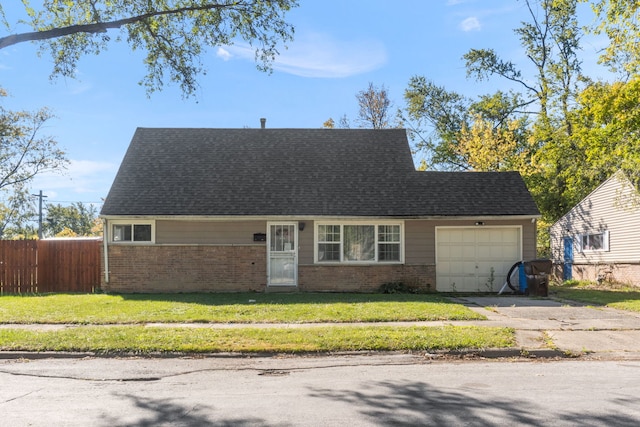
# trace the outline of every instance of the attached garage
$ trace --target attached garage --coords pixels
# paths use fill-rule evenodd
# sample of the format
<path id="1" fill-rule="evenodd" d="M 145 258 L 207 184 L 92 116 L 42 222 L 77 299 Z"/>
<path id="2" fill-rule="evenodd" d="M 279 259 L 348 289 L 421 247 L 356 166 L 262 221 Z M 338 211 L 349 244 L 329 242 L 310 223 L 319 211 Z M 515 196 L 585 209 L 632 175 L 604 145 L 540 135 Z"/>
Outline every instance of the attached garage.
<path id="1" fill-rule="evenodd" d="M 473 227 L 436 227 L 436 290 L 442 292 L 496 292 L 502 287 L 509 269 L 514 263 L 522 259 L 522 227 L 517 226 L 489 227 L 480 225 Z"/>

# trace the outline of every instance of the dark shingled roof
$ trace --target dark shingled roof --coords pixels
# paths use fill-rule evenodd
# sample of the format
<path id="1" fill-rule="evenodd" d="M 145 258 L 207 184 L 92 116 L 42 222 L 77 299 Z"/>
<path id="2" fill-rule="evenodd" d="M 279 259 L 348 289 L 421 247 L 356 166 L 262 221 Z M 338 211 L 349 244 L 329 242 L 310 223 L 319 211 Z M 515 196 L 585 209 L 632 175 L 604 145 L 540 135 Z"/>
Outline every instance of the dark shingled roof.
<path id="1" fill-rule="evenodd" d="M 138 128 L 133 138 L 102 209 L 101 215 L 200 216 L 380 216 L 399 217 L 453 216 L 531 216 L 540 214 L 519 173 L 419 172 L 415 170 L 405 130 L 396 129 L 383 130 L 303 129 L 212 129 Z"/>

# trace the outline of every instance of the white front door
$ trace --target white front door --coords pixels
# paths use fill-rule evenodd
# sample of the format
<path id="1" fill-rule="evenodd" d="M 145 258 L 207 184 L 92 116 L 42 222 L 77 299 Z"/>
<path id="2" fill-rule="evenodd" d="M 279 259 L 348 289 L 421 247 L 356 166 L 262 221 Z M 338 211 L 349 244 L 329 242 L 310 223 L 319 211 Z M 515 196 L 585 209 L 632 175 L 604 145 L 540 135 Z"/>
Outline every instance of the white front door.
<path id="1" fill-rule="evenodd" d="M 268 286 L 297 286 L 297 256 L 298 252 L 297 239 L 297 223 L 268 223 L 267 245 L 268 249 Z"/>

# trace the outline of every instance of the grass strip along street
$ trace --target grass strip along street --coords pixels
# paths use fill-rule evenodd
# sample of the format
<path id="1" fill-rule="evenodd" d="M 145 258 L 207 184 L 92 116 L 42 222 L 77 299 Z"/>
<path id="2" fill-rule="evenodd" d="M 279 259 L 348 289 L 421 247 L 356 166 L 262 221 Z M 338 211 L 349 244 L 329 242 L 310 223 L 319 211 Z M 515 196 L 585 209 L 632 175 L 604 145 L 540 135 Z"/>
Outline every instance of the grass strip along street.
<path id="1" fill-rule="evenodd" d="M 147 354 L 161 352 L 208 353 L 229 352 L 254 353 L 292 353 L 358 351 L 429 351 L 512 347 L 515 343 L 513 331 L 507 328 L 464 326 L 449 326 L 435 327 L 337 326 L 314 328 L 237 328 L 233 329 L 129 326 L 79 326 L 55 331 L 41 331 L 10 329 L 0 329 L 0 349 L 4 351 L 54 351 Z"/>
<path id="2" fill-rule="evenodd" d="M 0 347 L 1 351 L 71 351 L 113 354 L 123 353 L 146 354 L 167 352 L 194 353 L 236 352 L 247 353 L 297 353 L 351 351 L 428 351 L 511 347 L 515 344 L 514 331 L 508 328 L 465 326 L 406 326 L 366 325 L 371 322 L 449 320 L 484 320 L 483 316 L 440 295 L 328 294 L 197 294 L 111 295 L 99 294 L 83 295 L 58 294 L 26 296 L 0 296 Z M 50 330 L 22 327 L 26 325 L 58 324 L 67 326 Z M 284 324 L 301 324 L 305 323 L 327 323 L 327 325 L 289 327 Z M 215 326 L 224 323 L 246 324 L 241 327 L 225 328 Z M 272 323 L 268 328 L 254 327 L 250 323 Z M 191 327 L 171 326 L 172 323 L 194 323 Z M 159 327 L 145 326 L 146 323 L 164 323 Z M 331 325 L 352 322 L 358 325 Z"/>

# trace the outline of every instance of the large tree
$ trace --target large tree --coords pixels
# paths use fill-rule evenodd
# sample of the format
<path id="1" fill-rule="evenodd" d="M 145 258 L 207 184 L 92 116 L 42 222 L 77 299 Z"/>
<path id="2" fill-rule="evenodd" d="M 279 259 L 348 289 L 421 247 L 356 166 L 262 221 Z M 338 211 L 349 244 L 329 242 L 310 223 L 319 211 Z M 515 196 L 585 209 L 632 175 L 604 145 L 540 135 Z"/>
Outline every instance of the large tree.
<path id="1" fill-rule="evenodd" d="M 518 108 L 533 117 L 531 135 L 532 160 L 538 167 L 525 177 L 546 219 L 554 220 L 566 212 L 590 188 L 574 188 L 569 182 L 576 172 L 575 165 L 585 160 L 574 142 L 571 109 L 580 90 L 579 84 L 583 79 L 579 54 L 582 31 L 577 19 L 577 0 L 524 0 L 530 16 L 530 22 L 524 22 L 515 30 L 534 73 L 526 76 L 522 70 L 524 65 L 501 59 L 493 49 L 473 49 L 464 55 L 469 76 L 482 80 L 497 76 L 511 82 L 521 89 L 523 103 Z"/>
<path id="2" fill-rule="evenodd" d="M 0 105 L 0 238 L 4 236 L 7 230 L 19 230 L 24 228 L 23 224 L 27 221 L 33 219 L 33 207 L 29 200 L 29 184 L 36 176 L 45 172 L 57 171 L 65 167 L 67 161 L 64 153 L 52 137 L 40 135 L 42 128 L 52 117 L 50 110 L 42 109 L 34 112 L 26 111 L 10 111 Z M 0 90 L 0 95 L 5 97 L 4 91 Z"/>
<path id="3" fill-rule="evenodd" d="M 6 188 L 0 191 L 0 239 L 7 239 L 11 240 L 22 239 L 35 239 L 38 235 L 38 231 L 36 226 L 34 226 L 34 220 L 37 216 L 34 199 L 26 186 L 22 184 L 16 184 L 10 188 Z"/>
<path id="4" fill-rule="evenodd" d="M 44 224 L 45 233 L 49 236 L 59 236 L 63 235 L 70 236 L 89 236 L 96 235 L 96 227 L 97 211 L 94 205 L 86 205 L 80 202 L 67 206 L 63 206 L 59 204 L 48 205 L 46 217 Z"/>
<path id="5" fill-rule="evenodd" d="M 358 103 L 359 109 L 357 120 L 362 128 L 366 128 L 379 129 L 383 129 L 391 127 L 391 110 L 392 105 L 387 88 L 383 84 L 380 88 L 370 82 L 367 88 L 356 93 L 356 99 Z"/>
<path id="6" fill-rule="evenodd" d="M 396 127 L 401 127 L 401 122 L 397 117 L 393 119 L 391 109 L 393 106 L 388 90 L 384 85 L 379 87 L 370 81 L 367 88 L 357 92 L 355 96 L 358 107 L 358 114 L 355 120 L 358 124 L 358 128 L 380 129 L 384 129 Z M 351 121 L 347 115 L 343 114 L 340 118 L 337 124 L 331 117 L 323 123 L 323 128 L 337 128 L 347 129 L 351 128 Z"/>
<path id="7" fill-rule="evenodd" d="M 481 96 L 475 101 L 439 86 L 420 76 L 412 78 L 405 93 L 408 116 L 416 123 L 430 125 L 431 133 L 418 132 L 419 140 L 418 146 L 429 151 L 430 168 L 467 170 L 471 169 L 490 170 L 517 169 L 523 174 L 545 217 L 549 220 L 556 219 L 574 203 L 577 195 L 585 189 L 577 190 L 567 182 L 576 171 L 568 167 L 584 161 L 573 139 L 572 109 L 583 79 L 579 54 L 582 31 L 577 20 L 576 10 L 577 0 L 522 0 L 531 18 L 514 30 L 524 50 L 527 61 L 521 64 L 502 58 L 494 49 L 473 49 L 464 55 L 468 76 L 481 81 L 493 78 L 503 79 L 513 87 L 512 91 Z"/>
<path id="8" fill-rule="evenodd" d="M 603 52 L 600 58 L 602 63 L 609 66 L 613 70 L 627 76 L 637 75 L 640 71 L 640 3 L 636 0 L 580 0 L 581 2 L 590 3 L 598 18 L 597 23 L 593 29 L 596 34 L 606 34 L 610 42 Z"/>
<path id="9" fill-rule="evenodd" d="M 422 167 L 427 169 L 464 170 L 469 168 L 465 159 L 458 149 L 457 145 L 460 132 L 471 120 L 470 106 L 472 102 L 469 98 L 438 85 L 422 76 L 413 76 L 410 81 L 404 95 L 406 103 L 406 115 L 404 121 L 414 142 L 417 151 L 423 155 Z"/>
<path id="10" fill-rule="evenodd" d="M 197 87 L 197 77 L 206 71 L 201 61 L 207 47 L 215 47 L 244 42 L 253 46 L 259 69 L 268 70 L 278 52 L 279 43 L 291 40 L 293 35 L 293 27 L 284 20 L 285 13 L 297 5 L 297 0 L 76 0 L 45 0 L 36 6 L 32 6 L 30 0 L 22 0 L 26 16 L 20 18 L 20 23 L 29 25 L 32 31 L 12 34 L 0 38 L 0 49 L 19 43 L 30 41 L 39 43 L 43 51 L 49 51 L 54 61 L 52 76 L 74 76 L 78 60 L 85 54 L 97 54 L 107 49 L 111 41 L 126 41 L 133 50 L 143 50 L 147 53 L 144 62 L 148 72 L 141 82 L 146 88 L 148 93 L 161 89 L 166 81 L 177 82 L 185 95 L 192 95 Z M 12 27 L 0 5 L 0 13 L 7 28 L 11 31 Z"/>
<path id="11" fill-rule="evenodd" d="M 575 118 L 575 143 L 579 150 L 584 153 L 585 161 L 588 166 L 581 176 L 593 187 L 612 175 L 618 170 L 622 170 L 636 185 L 640 184 L 640 76 L 625 82 L 606 83 L 602 82 L 593 84 L 583 91 L 578 98 L 578 105 L 574 112 Z"/>
<path id="12" fill-rule="evenodd" d="M 464 55 L 468 75 L 482 81 L 494 76 L 500 77 L 516 84 L 525 95 L 522 107 L 533 105 L 531 112 L 538 115 L 539 126 L 548 128 L 551 115 L 556 111 L 561 114 L 567 132 L 570 132 L 570 124 L 567 120 L 570 103 L 577 90 L 577 84 L 581 77 L 581 62 L 579 58 L 581 30 L 577 20 L 576 9 L 577 0 L 524 0 L 530 16 L 530 22 L 524 22 L 514 30 L 519 38 L 525 54 L 533 68 L 535 74 L 526 76 L 522 71 L 524 64 L 519 65 L 508 60 L 504 60 L 492 49 L 472 49 Z"/>

